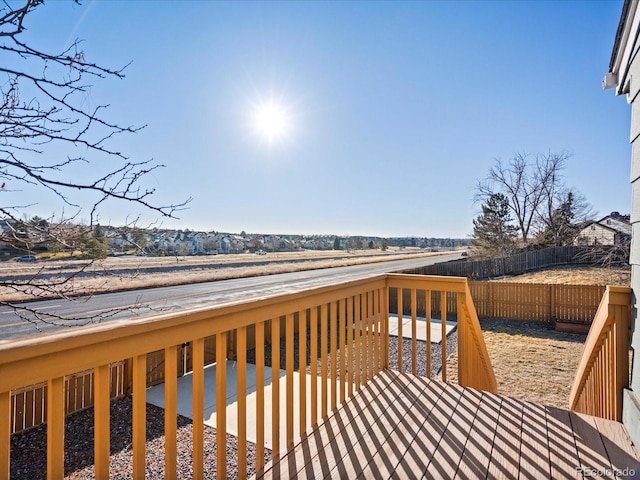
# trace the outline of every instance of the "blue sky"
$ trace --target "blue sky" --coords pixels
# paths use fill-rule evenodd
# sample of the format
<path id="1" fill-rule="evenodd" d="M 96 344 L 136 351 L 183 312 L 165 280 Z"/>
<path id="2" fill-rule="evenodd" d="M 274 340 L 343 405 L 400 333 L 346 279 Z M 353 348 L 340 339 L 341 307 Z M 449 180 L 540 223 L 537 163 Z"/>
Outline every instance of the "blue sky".
<path id="1" fill-rule="evenodd" d="M 164 204 L 194 197 L 189 209 L 179 213 L 180 220 L 161 220 L 164 227 L 240 232 L 398 236 L 468 237 L 480 206 L 473 203 L 474 189 L 496 158 L 508 159 L 516 152 L 538 153 L 566 151 L 572 154 L 565 171 L 567 183 L 579 190 L 602 216 L 614 210 L 626 213 L 630 210 L 629 105 L 600 85 L 607 71 L 622 1 L 337 2 L 85 1 L 80 7 L 69 2 L 48 2 L 27 23 L 29 38 L 60 50 L 80 37 L 88 59 L 117 68 L 131 61 L 124 80 L 98 81 L 86 101 L 111 104 L 106 116 L 125 124 L 148 124 L 142 132 L 121 142 L 121 147 L 132 159 L 150 159 L 167 166 L 147 179 L 157 189 L 156 202 Z M 272 100 L 287 115 L 287 134 L 271 142 L 253 126 L 257 107 Z M 102 209 L 101 223 L 117 225 L 133 212 L 130 205 L 113 203 Z M 43 199 L 38 207 L 40 216 L 50 216 L 52 205 Z M 143 222 L 157 221 L 157 216 L 143 212 Z"/>

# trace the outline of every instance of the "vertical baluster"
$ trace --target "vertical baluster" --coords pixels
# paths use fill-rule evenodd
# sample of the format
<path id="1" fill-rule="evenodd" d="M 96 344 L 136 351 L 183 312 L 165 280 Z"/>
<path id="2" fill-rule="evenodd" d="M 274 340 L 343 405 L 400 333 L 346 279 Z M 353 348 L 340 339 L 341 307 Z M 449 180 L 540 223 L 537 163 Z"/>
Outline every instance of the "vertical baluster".
<path id="1" fill-rule="evenodd" d="M 0 392 L 0 478 L 9 478 L 10 474 L 10 458 L 11 436 L 11 396 L 10 391 Z"/>
<path id="2" fill-rule="evenodd" d="M 285 336 L 286 374 L 286 447 L 290 447 L 293 443 L 294 420 L 293 415 L 294 365 L 293 339 L 294 335 L 294 318 L 293 314 L 287 314 L 285 318 L 285 327 L 286 331 Z"/>
<path id="3" fill-rule="evenodd" d="M 328 414 L 328 395 L 327 388 L 328 352 L 327 354 L 328 346 L 328 325 L 327 304 L 322 304 L 320 309 L 321 347 L 320 356 L 321 354 L 321 416 L 324 417 Z"/>
<path id="4" fill-rule="evenodd" d="M 447 293 L 446 291 L 441 291 L 441 334 L 442 342 L 441 340 L 442 356 L 442 381 L 445 382 L 447 381 L 447 368 L 446 364 L 447 358 L 447 346 L 446 329 L 447 307 L 446 299 Z"/>
<path id="5" fill-rule="evenodd" d="M 226 431 L 227 427 L 226 422 L 226 372 L 227 350 L 227 332 L 221 332 L 216 335 L 216 478 L 226 478 Z"/>
<path id="6" fill-rule="evenodd" d="M 398 326 L 397 330 L 398 340 L 397 338 L 398 346 L 398 352 L 397 356 L 398 360 L 398 371 L 402 373 L 403 369 L 403 316 L 403 289 L 399 287 L 397 289 L 397 310 Z"/>
<path id="7" fill-rule="evenodd" d="M 271 320 L 271 334 L 272 372 L 272 458 L 279 457 L 280 449 L 280 394 L 279 390 L 280 350 L 280 318 L 276 317 Z"/>
<path id="8" fill-rule="evenodd" d="M 64 474 L 64 431 L 65 409 L 65 384 L 64 377 L 58 377 L 48 380 L 47 401 L 47 475 L 49 479 L 63 478 Z"/>
<path id="9" fill-rule="evenodd" d="M 390 342 L 389 333 L 389 287 L 385 287 L 382 297 L 382 331 L 383 359 L 383 368 L 389 368 L 389 340 Z"/>
<path id="10" fill-rule="evenodd" d="M 361 297 L 359 293 L 355 298 L 354 320 L 355 324 L 354 328 L 355 358 L 355 388 L 358 392 L 360 388 L 361 370 Z"/>
<path id="11" fill-rule="evenodd" d="M 340 381 L 340 402 L 343 403 L 346 397 L 346 390 L 347 384 L 345 374 L 346 376 L 346 331 L 347 327 L 346 312 L 346 299 L 342 299 L 339 303 L 340 313 Z"/>
<path id="12" fill-rule="evenodd" d="M 426 374 L 427 378 L 431 378 L 432 362 L 431 337 L 431 321 L 432 323 L 431 314 L 431 290 L 425 290 L 425 305 L 426 327 Z M 461 313 L 458 314 L 458 322 L 462 321 L 461 320 Z M 457 326 L 460 327 L 460 322 Z"/>
<path id="13" fill-rule="evenodd" d="M 415 288 L 411 288 L 411 309 L 412 331 L 412 338 L 411 342 L 412 350 L 412 374 L 415 375 L 417 374 L 417 293 Z"/>
<path id="14" fill-rule="evenodd" d="M 608 342 L 605 340 L 602 351 L 602 370 L 601 377 L 602 375 L 603 403 L 603 414 L 604 418 L 613 419 L 611 416 L 612 412 L 609 406 L 609 399 L 613 398 L 613 393 L 614 387 L 609 383 L 608 370 L 609 365 L 608 350 Z"/>
<path id="15" fill-rule="evenodd" d="M 380 290 L 376 289 L 373 293 L 373 310 L 374 314 L 373 321 L 373 332 L 374 344 L 373 359 L 375 374 L 379 373 L 381 369 L 380 360 L 380 320 Z"/>
<path id="16" fill-rule="evenodd" d="M 193 355 L 192 362 L 192 382 L 192 401 L 193 427 L 193 466 L 194 478 L 204 478 L 204 439 L 203 441 L 204 428 L 204 338 L 199 338 L 193 341 L 192 354 Z"/>
<path id="17" fill-rule="evenodd" d="M 237 452 L 238 464 L 238 478 L 246 478 L 247 438 L 247 428 L 246 395 L 247 391 L 246 372 L 246 356 L 247 350 L 246 331 L 246 327 L 241 327 L 237 329 L 237 344 L 236 351 L 237 373 L 237 416 L 238 434 L 237 438 L 238 448 Z"/>
<path id="18" fill-rule="evenodd" d="M 609 409 L 611 416 L 610 418 L 616 420 L 616 396 L 615 389 L 616 367 L 613 356 L 613 345 L 612 338 L 608 337 L 606 342 L 607 348 L 608 379 L 608 389 L 610 393 Z"/>
<path id="19" fill-rule="evenodd" d="M 374 355 L 374 345 L 376 341 L 374 334 L 375 315 L 374 310 L 374 299 L 375 291 L 369 291 L 368 294 L 368 315 L 367 317 L 369 353 L 368 354 L 368 378 L 372 379 L 376 373 Z"/>
<path id="20" fill-rule="evenodd" d="M 265 345 L 264 322 L 260 321 L 255 326 L 256 370 L 256 408 L 257 412 L 256 435 L 256 445 L 257 469 L 260 470 L 264 467 L 264 451 L 265 439 L 264 422 L 265 412 L 264 385 L 265 381 L 264 370 L 264 355 Z"/>
<path id="21" fill-rule="evenodd" d="M 110 387 L 109 383 L 110 365 L 100 365 L 94 369 L 94 456 L 94 469 L 96 478 L 109 478 L 110 443 Z"/>
<path id="22" fill-rule="evenodd" d="M 368 326 L 368 318 L 369 314 L 368 307 L 369 304 L 368 299 L 368 291 L 362 294 L 361 314 L 362 346 L 362 352 L 361 356 L 362 360 L 362 376 L 361 381 L 363 385 L 366 384 L 368 376 L 368 361 L 369 363 L 368 354 L 369 345 Z"/>
<path id="23" fill-rule="evenodd" d="M 313 307 L 310 311 L 310 370 L 311 378 L 310 382 L 311 386 L 311 417 L 310 417 L 312 426 L 317 425 L 318 399 L 317 368 L 317 360 L 318 354 L 317 350 L 318 334 L 318 307 Z"/>
<path id="24" fill-rule="evenodd" d="M 331 410 L 335 410 L 337 406 L 337 319 L 338 303 L 334 302 L 330 304 L 330 340 L 331 362 L 331 402 L 330 400 Z"/>
<path id="25" fill-rule="evenodd" d="M 348 297 L 347 302 L 347 375 L 348 379 L 347 390 L 347 396 L 351 396 L 353 393 L 353 383 L 354 379 L 353 364 L 353 334 L 354 326 L 353 322 L 354 308 L 354 297 Z"/>
<path id="26" fill-rule="evenodd" d="M 164 431 L 165 435 L 165 479 L 175 479 L 177 468 L 177 365 L 177 346 L 165 347 L 165 379 L 164 392 L 165 396 L 164 421 L 165 427 Z"/>
<path id="27" fill-rule="evenodd" d="M 146 469 L 146 358 L 146 353 L 133 358 L 133 376 L 132 380 L 133 388 L 132 438 L 133 460 L 133 477 L 137 479 L 144 478 Z"/>
<path id="28" fill-rule="evenodd" d="M 307 422 L 307 418 L 306 414 L 307 408 L 307 376 L 306 372 L 307 362 L 307 309 L 298 313 L 298 330 L 299 352 L 299 417 L 300 435 L 303 436 L 306 434 Z"/>

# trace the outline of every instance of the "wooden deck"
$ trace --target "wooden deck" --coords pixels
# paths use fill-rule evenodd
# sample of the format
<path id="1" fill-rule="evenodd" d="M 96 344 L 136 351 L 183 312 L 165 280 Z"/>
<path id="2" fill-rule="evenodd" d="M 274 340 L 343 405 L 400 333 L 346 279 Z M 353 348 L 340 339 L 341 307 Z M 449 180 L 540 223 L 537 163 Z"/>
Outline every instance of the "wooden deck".
<path id="1" fill-rule="evenodd" d="M 640 474 L 640 456 L 631 443 L 625 428 L 621 424 L 556 408 L 543 406 L 414 376 L 385 370 L 341 406 L 295 446 L 266 466 L 257 478 L 380 478 L 515 478 L 550 479 L 594 477 L 614 479 L 615 472 L 622 473 L 622 478 Z"/>

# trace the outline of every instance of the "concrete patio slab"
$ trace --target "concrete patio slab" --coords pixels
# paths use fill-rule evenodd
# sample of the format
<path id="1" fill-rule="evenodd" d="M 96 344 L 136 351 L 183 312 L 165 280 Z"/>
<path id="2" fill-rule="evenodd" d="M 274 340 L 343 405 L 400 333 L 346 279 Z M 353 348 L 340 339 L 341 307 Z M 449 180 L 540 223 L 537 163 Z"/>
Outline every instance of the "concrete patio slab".
<path id="1" fill-rule="evenodd" d="M 229 360 L 226 371 L 226 403 L 227 433 L 237 436 L 238 432 L 237 414 L 238 410 L 237 398 L 237 364 Z M 254 364 L 247 364 L 246 371 L 248 395 L 246 400 L 247 418 L 247 440 L 255 443 L 257 439 L 256 417 L 256 370 Z M 205 382 L 204 415 L 206 425 L 216 428 L 216 364 L 205 366 L 204 372 Z M 192 419 L 192 376 L 190 373 L 178 378 L 178 390 L 177 409 L 179 414 Z M 272 400 L 272 369 L 266 366 L 264 370 L 265 426 L 265 446 L 272 449 L 272 426 L 271 422 Z M 286 451 L 286 377 L 284 369 L 279 371 L 280 409 L 280 452 Z M 164 383 L 147 389 L 147 402 L 164 409 Z M 431 320 L 431 343 L 441 343 L 442 330 L 440 320 Z M 426 341 L 427 318 L 417 318 L 417 338 Z M 300 408 L 299 400 L 294 405 L 294 439 L 298 439 L 300 435 L 299 422 Z M 311 411 L 311 375 L 305 374 L 307 397 L 307 412 Z M 403 317 L 403 338 L 411 338 L 411 317 Z M 390 334 L 397 336 L 398 330 L 398 315 L 389 315 Z M 301 375 L 294 371 L 294 398 L 299 399 Z M 318 402 L 318 418 L 321 418 L 321 378 L 317 378 Z M 446 322 L 446 334 L 449 335 L 456 327 L 456 322 Z M 326 390 L 328 399 L 330 399 L 331 386 L 328 380 Z M 307 413 L 307 430 L 311 429 L 310 415 Z"/>
<path id="2" fill-rule="evenodd" d="M 431 343 L 441 344 L 442 339 L 442 325 L 440 319 L 432 319 L 430 325 L 431 333 Z M 422 317 L 416 317 L 416 331 L 417 339 L 424 341 L 426 341 L 426 331 L 427 325 L 426 318 Z M 410 339 L 412 336 L 412 320 L 410 316 L 402 316 L 402 337 Z M 396 336 L 398 335 L 398 327 L 399 323 L 398 316 L 390 314 L 389 317 L 389 334 Z M 457 322 L 447 321 L 446 324 L 446 336 L 450 335 L 457 327 Z"/>
<path id="3" fill-rule="evenodd" d="M 228 361 L 226 372 L 226 388 L 227 396 L 226 407 L 227 433 L 237 436 L 238 432 L 237 375 L 236 363 Z M 255 365 L 247 364 L 246 370 L 248 394 L 246 400 L 247 420 L 247 440 L 255 443 L 257 439 L 256 412 L 257 395 L 256 390 L 256 372 Z M 216 364 L 206 366 L 204 372 L 205 376 L 204 423 L 215 428 L 216 424 Z M 192 419 L 192 376 L 190 373 L 178 379 L 178 392 L 177 409 L 179 414 Z M 268 448 L 272 448 L 272 425 L 271 421 L 272 401 L 272 368 L 265 367 L 264 397 L 265 401 L 265 444 Z M 280 436 L 280 451 L 284 452 L 286 448 L 286 406 L 285 402 L 286 388 L 286 376 L 284 370 L 280 370 L 279 376 Z M 147 389 L 147 402 L 160 407 L 164 409 L 164 383 Z M 298 400 L 294 405 L 294 438 L 298 439 L 300 435 L 299 423 L 300 411 L 300 405 Z M 305 376 L 307 396 L 307 412 L 311 411 L 311 374 Z M 300 384 L 300 376 L 298 372 L 294 372 L 294 398 L 299 400 Z M 318 418 L 321 418 L 320 410 L 321 406 L 321 378 L 317 378 L 318 398 Z M 327 398 L 330 399 L 331 385 L 327 381 Z M 311 429 L 310 415 L 307 414 L 307 430 Z"/>

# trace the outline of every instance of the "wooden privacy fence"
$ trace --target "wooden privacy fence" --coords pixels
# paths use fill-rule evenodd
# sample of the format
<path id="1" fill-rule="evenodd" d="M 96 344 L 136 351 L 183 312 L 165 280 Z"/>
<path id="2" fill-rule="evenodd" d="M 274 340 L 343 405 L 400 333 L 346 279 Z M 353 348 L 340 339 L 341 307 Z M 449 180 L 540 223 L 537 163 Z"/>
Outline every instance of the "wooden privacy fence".
<path id="1" fill-rule="evenodd" d="M 431 275 L 460 276 L 478 280 L 493 278 L 508 275 L 515 275 L 559 265 L 599 265 L 607 254 L 608 250 L 607 246 L 567 246 L 563 247 L 555 247 L 525 252 L 505 257 L 474 261 L 467 259 L 436 264 L 405 271 L 404 273 Z"/>
<path id="2" fill-rule="evenodd" d="M 555 322 L 564 322 L 589 324 L 593 320 L 606 286 L 560 285 L 532 284 L 497 282 L 469 282 L 469 286 L 479 317 L 496 318 L 550 323 Z"/>
<path id="3" fill-rule="evenodd" d="M 416 298 L 419 291 L 429 292 L 424 297 L 455 295 L 458 314 L 458 376 L 460 385 L 495 391 L 496 383 L 466 279 L 401 275 L 382 275 L 375 277 L 281 295 L 250 302 L 196 309 L 125 321 L 117 321 L 0 344 L 0 478 L 10 478 L 11 436 L 11 391 L 40 382 L 46 382 L 47 436 L 47 470 L 49 479 L 64 477 L 65 378 L 76 371 L 93 370 L 92 387 L 94 407 L 94 425 L 83 433 L 93 439 L 95 478 L 107 478 L 110 474 L 111 437 L 110 426 L 111 364 L 124 360 L 131 367 L 132 417 L 132 478 L 144 478 L 146 461 L 146 418 L 147 360 L 150 353 L 164 350 L 164 430 L 165 478 L 176 478 L 178 446 L 177 425 L 177 405 L 178 349 L 190 345 L 192 369 L 192 436 L 183 447 L 191 452 L 194 478 L 207 478 L 215 472 L 217 478 L 227 478 L 227 408 L 216 409 L 216 459 L 214 464 L 204 462 L 205 344 L 208 338 L 215 338 L 216 405 L 223 406 L 227 404 L 227 385 L 228 337 L 234 337 L 237 402 L 237 476 L 242 479 L 247 473 L 247 428 L 255 428 L 257 469 L 264 466 L 265 419 L 272 423 L 272 458 L 276 457 L 389 365 L 389 342 L 388 293 L 390 288 L 409 291 L 409 298 Z M 255 337 L 255 383 L 248 383 L 247 334 L 251 329 Z M 411 344 L 416 345 L 416 304 L 411 299 L 409 304 L 413 322 Z M 283 387 L 279 375 L 271 375 L 271 382 L 265 381 L 268 366 L 275 370 L 284 369 Z M 309 382 L 299 381 L 299 394 L 294 395 L 294 381 L 309 369 Z M 247 404 L 248 393 L 255 394 L 256 408 L 249 411 Z M 268 331 L 274 348 L 266 355 L 265 343 Z M 247 415 L 254 416 L 255 427 L 248 425 Z M 269 383 L 271 407 L 265 402 Z M 287 432 L 280 437 L 280 425 Z"/>
<path id="4" fill-rule="evenodd" d="M 47 382 L 40 383 L 14 390 L 11 395 L 11 429 L 12 433 L 18 432 L 45 422 L 47 417 Z M 93 404 L 94 397 L 93 382 L 93 370 L 87 370 L 65 376 L 65 414 L 73 413 Z M 119 361 L 111 364 L 109 384 L 111 398 L 125 395 L 128 384 L 125 375 L 125 361 Z"/>
<path id="5" fill-rule="evenodd" d="M 528 284 L 511 282 L 491 282 L 469 281 L 468 285 L 479 318 L 492 318 L 549 323 L 560 322 L 590 324 L 594 317 L 606 288 L 602 286 Z M 456 297 L 450 294 L 446 298 L 448 318 L 453 320 L 457 312 Z M 418 315 L 424 317 L 426 313 L 425 306 L 426 298 L 423 294 L 417 297 Z M 440 311 L 441 298 L 433 296 L 430 301 L 432 315 Z M 390 303 L 392 313 L 397 313 L 394 308 L 397 294 L 396 289 L 390 289 Z M 405 309 L 403 313 L 408 314 L 409 295 L 405 290 L 403 302 Z"/>

